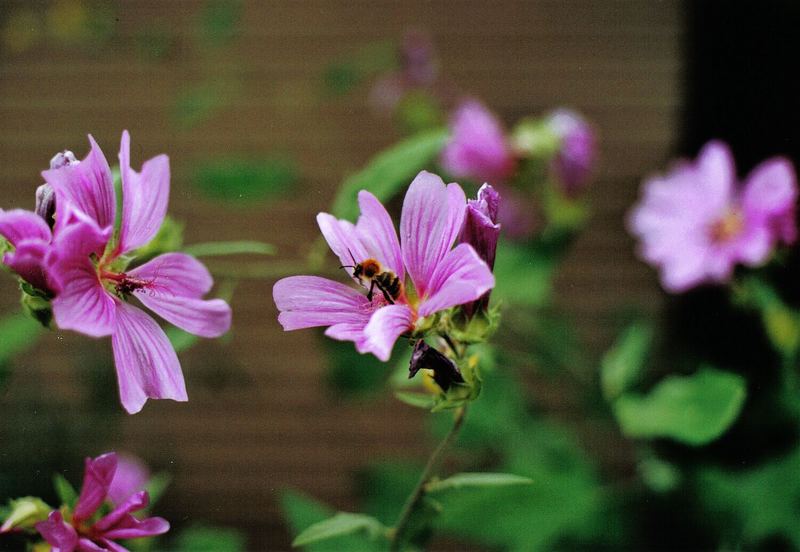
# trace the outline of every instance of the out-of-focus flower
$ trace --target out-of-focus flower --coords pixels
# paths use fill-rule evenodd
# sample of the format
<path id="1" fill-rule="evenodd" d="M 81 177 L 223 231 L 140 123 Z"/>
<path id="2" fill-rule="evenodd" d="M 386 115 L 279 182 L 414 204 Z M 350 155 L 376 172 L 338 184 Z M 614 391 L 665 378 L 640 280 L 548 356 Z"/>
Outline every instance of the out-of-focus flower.
<path id="1" fill-rule="evenodd" d="M 382 361 L 387 361 L 397 338 L 414 330 L 420 320 L 437 312 L 476 300 L 494 286 L 494 278 L 490 269 L 469 244 L 463 243 L 452 248 L 462 228 L 466 212 L 466 200 L 463 190 L 456 184 L 447 185 L 436 175 L 423 171 L 411 183 L 404 200 L 400 224 L 401 245 L 390 216 L 377 198 L 367 191 L 360 191 L 358 198 L 361 214 L 356 225 L 321 212 L 316 219 L 324 236 L 343 266 L 351 267 L 353 279 L 368 290 L 367 296 L 349 286 L 316 276 L 296 276 L 285 278 L 276 283 L 273 290 L 274 300 L 280 312 L 279 321 L 286 331 L 317 326 L 329 326 L 325 333 L 334 339 L 353 341 L 359 352 L 373 354 Z M 413 294 L 404 282 L 407 272 L 413 284 Z"/>
<path id="2" fill-rule="evenodd" d="M 108 489 L 107 496 L 111 503 L 115 505 L 121 504 L 136 492 L 144 488 L 150 480 L 151 476 L 149 469 L 140 459 L 134 456 L 123 454 L 117 454 L 117 469 L 111 482 Z"/>
<path id="3" fill-rule="evenodd" d="M 447 172 L 458 178 L 466 178 L 494 184 L 503 182 L 513 174 L 516 166 L 516 161 L 501 124 L 491 112 L 477 100 L 467 100 L 461 104 L 453 114 L 450 126 L 451 136 L 441 155 L 441 164 Z"/>
<path id="4" fill-rule="evenodd" d="M 641 240 L 640 253 L 645 260 L 660 269 L 662 285 L 670 292 L 682 292 L 704 282 L 724 282 L 730 279 L 735 265 L 759 266 L 766 262 L 778 242 L 794 242 L 797 232 L 794 214 L 797 192 L 795 173 L 790 162 L 782 158 L 773 158 L 763 162 L 752 171 L 741 188 L 737 187 L 733 158 L 727 145 L 713 140 L 705 146 L 694 163 L 682 162 L 666 175 L 650 178 L 644 184 L 643 198 L 629 215 L 629 230 Z"/>
<path id="5" fill-rule="evenodd" d="M 120 504 L 114 504 L 114 508 L 106 515 L 97 514 L 108 497 L 108 491 L 117 469 L 117 458 L 115 453 L 107 453 L 94 459 L 86 458 L 83 486 L 72 513 L 56 510 L 51 512 L 47 520 L 36 524 L 36 529 L 51 546 L 54 552 L 122 552 L 127 549 L 113 541 L 120 539 L 133 539 L 160 535 L 166 533 L 171 525 L 161 517 L 153 517 L 140 520 L 131 514 L 147 507 L 149 500 L 147 491 L 140 491 L 133 494 Z"/>
<path id="6" fill-rule="evenodd" d="M 490 184 L 484 184 L 477 193 L 477 198 L 468 200 L 467 205 L 467 213 L 460 237 L 460 242 L 470 244 L 489 267 L 493 270 L 501 226 L 498 222 L 498 214 L 501 201 L 500 195 Z M 488 306 L 490 291 L 488 291 L 475 302 L 462 306 L 466 315 L 469 319 L 477 312 L 483 311 Z"/>
<path id="7" fill-rule="evenodd" d="M 552 133 L 557 137 L 559 142 L 557 152 L 552 161 L 552 168 L 565 194 L 570 197 L 574 197 L 583 190 L 592 172 L 596 158 L 596 139 L 594 130 L 582 116 L 574 111 L 566 109 L 558 109 L 550 114 L 547 118 L 547 125 Z"/>
<path id="8" fill-rule="evenodd" d="M 121 221 L 117 239 L 113 239 L 116 210 L 116 199 L 111 172 L 103 152 L 90 135 L 91 151 L 80 163 L 42 172 L 46 181 L 56 192 L 56 211 L 55 238 L 47 259 L 48 276 L 56 294 L 52 304 L 55 321 L 59 328 L 73 330 L 94 337 L 111 336 L 122 404 L 129 413 L 139 412 L 148 398 L 168 398 L 187 401 L 183 378 L 177 356 L 164 332 L 149 315 L 126 302 L 132 295 L 167 321 L 193 334 L 205 337 L 218 337 L 229 329 L 231 318 L 230 307 L 220 299 L 202 300 L 214 283 L 207 269 L 193 257 L 180 253 L 165 254 L 126 272 L 127 254 L 144 245 L 157 233 L 165 217 L 169 193 L 169 161 L 164 154 L 145 162 L 140 174 L 130 168 L 130 140 L 127 131 L 122 136 L 120 155 L 123 195 Z"/>

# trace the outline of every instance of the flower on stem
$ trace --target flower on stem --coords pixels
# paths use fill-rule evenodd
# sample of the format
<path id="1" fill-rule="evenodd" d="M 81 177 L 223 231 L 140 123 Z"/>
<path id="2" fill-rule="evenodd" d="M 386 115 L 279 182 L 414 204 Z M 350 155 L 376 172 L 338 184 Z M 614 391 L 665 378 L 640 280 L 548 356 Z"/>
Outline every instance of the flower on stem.
<path id="1" fill-rule="evenodd" d="M 793 243 L 797 233 L 794 215 L 797 192 L 795 173 L 790 162 L 782 158 L 774 158 L 764 161 L 751 172 L 740 189 L 737 185 L 733 158 L 727 146 L 715 140 L 705 145 L 695 162 L 681 162 L 666 175 L 650 178 L 644 184 L 643 198 L 630 214 L 628 225 L 631 232 L 641 240 L 640 254 L 646 261 L 660 269 L 662 285 L 668 292 L 679 293 L 703 283 L 729 281 L 736 263 L 754 267 L 765 264 L 778 242 Z"/>
<path id="2" fill-rule="evenodd" d="M 452 385 L 465 383 L 465 380 L 458 367 L 452 360 L 445 355 L 434 348 L 429 346 L 422 338 L 416 342 L 413 350 L 409 367 L 409 379 L 414 377 L 419 370 L 424 369 L 430 369 L 433 373 L 433 378 L 437 385 L 446 393 Z"/>
<path id="3" fill-rule="evenodd" d="M 108 499 L 112 504 L 117 505 L 121 504 L 139 490 L 144 488 L 151 479 L 151 475 L 147 466 L 138 458 L 134 456 L 123 454 L 117 454 L 117 467 L 113 478 L 109 486 L 107 494 Z"/>
<path id="4" fill-rule="evenodd" d="M 337 340 L 353 341 L 359 352 L 373 354 L 382 361 L 388 361 L 395 341 L 402 335 L 409 335 L 422 325 L 425 318 L 444 310 L 476 300 L 494 286 L 494 275 L 470 244 L 463 243 L 452 247 L 460 233 L 466 213 L 466 199 L 461 187 L 454 183 L 447 185 L 436 175 L 423 171 L 411 183 L 404 200 L 400 224 L 400 241 L 388 212 L 375 196 L 363 190 L 357 195 L 361 213 L 356 225 L 321 212 L 317 220 L 324 237 L 344 267 L 349 267 L 354 280 L 366 290 L 367 294 L 344 284 L 314 276 L 295 276 L 282 279 L 275 284 L 273 294 L 282 327 L 286 331 L 327 325 L 326 335 Z"/>
<path id="5" fill-rule="evenodd" d="M 482 104 L 478 100 L 471 99 L 462 103 L 456 110 L 451 119 L 451 136 L 441 155 L 441 164 L 447 172 L 458 178 L 467 178 L 482 182 L 498 183 L 506 181 L 513 173 L 516 167 L 516 160 L 499 120 Z"/>
<path id="6" fill-rule="evenodd" d="M 564 193 L 569 197 L 574 197 L 583 190 L 593 170 L 597 154 L 595 133 L 592 127 L 581 115 L 574 111 L 562 108 L 554 111 L 547 117 L 547 125 L 550 130 L 558 139 L 558 148 L 551 162 L 551 166 Z"/>
<path id="7" fill-rule="evenodd" d="M 46 520 L 36 524 L 36 529 L 51 546 L 54 552 L 123 552 L 128 550 L 115 542 L 118 539 L 132 539 L 160 535 L 166 533 L 171 525 L 159 516 L 139 520 L 133 513 L 146 508 L 149 502 L 149 497 L 146 491 L 135 492 L 122 502 L 113 504 L 113 508 L 105 515 L 101 509 L 109 497 L 109 490 L 118 467 L 118 461 L 115 453 L 107 453 L 94 459 L 86 458 L 83 486 L 72 512 L 59 510 L 52 511 Z"/>
<path id="8" fill-rule="evenodd" d="M 52 304 L 55 321 L 59 328 L 73 330 L 94 337 L 111 336 L 122 404 L 129 413 L 139 412 L 148 398 L 168 398 L 181 401 L 188 400 L 177 356 L 164 332 L 151 317 L 128 302 L 131 296 L 166 320 L 188 332 L 204 337 L 217 337 L 228 331 L 231 321 L 230 307 L 220 299 L 202 300 L 214 283 L 207 269 L 193 257 L 180 253 L 167 253 L 131 270 L 127 269 L 128 255 L 151 240 L 160 228 L 166 214 L 169 192 L 169 161 L 164 154 L 143 163 L 141 174 L 130 168 L 130 139 L 126 130 L 123 134 L 119 156 L 122 181 L 122 210 L 119 231 L 115 238 L 116 197 L 110 169 L 102 151 L 90 135 L 91 151 L 81 163 L 47 171 L 42 174 L 56 192 L 55 239 L 47 260 L 48 276 L 56 291 Z"/>
<path id="9" fill-rule="evenodd" d="M 498 217 L 501 200 L 500 195 L 490 184 L 484 184 L 477 193 L 477 198 L 468 200 L 466 219 L 460 237 L 460 242 L 470 244 L 490 269 L 494 268 L 496 252 L 501 226 L 498 222 Z M 488 291 L 474 303 L 465 304 L 462 308 L 467 318 L 471 318 L 476 313 L 485 311 L 488 306 L 490 291 Z"/>

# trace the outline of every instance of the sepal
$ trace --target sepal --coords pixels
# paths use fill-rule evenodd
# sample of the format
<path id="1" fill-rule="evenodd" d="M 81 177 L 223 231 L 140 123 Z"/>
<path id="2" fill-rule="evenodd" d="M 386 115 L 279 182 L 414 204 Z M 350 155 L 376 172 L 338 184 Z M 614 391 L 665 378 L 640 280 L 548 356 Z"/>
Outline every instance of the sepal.
<path id="1" fill-rule="evenodd" d="M 46 520 L 49 514 L 53 509 L 39 498 L 30 496 L 9 501 L 9 513 L 0 528 L 0 534 L 15 531 L 33 530 L 35 524 L 42 521 Z"/>

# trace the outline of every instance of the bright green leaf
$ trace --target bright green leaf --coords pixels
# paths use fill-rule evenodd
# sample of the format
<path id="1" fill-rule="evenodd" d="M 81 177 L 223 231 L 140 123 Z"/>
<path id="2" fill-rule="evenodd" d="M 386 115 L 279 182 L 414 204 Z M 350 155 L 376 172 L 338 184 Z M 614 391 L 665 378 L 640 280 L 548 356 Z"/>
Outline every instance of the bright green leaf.
<path id="1" fill-rule="evenodd" d="M 605 355 L 601 363 L 601 380 L 604 397 L 609 401 L 615 399 L 635 383 L 642 370 L 646 357 L 649 353 L 653 337 L 653 328 L 649 325 L 642 323 L 635 323 L 627 328 Z"/>
<path id="2" fill-rule="evenodd" d="M 465 473 L 467 472 L 454 475 L 443 480 L 433 481 L 426 486 L 427 493 L 437 493 L 456 489 L 497 487 L 519 485 L 529 485 L 534 482 L 529 478 L 507 473 Z"/>
<path id="3" fill-rule="evenodd" d="M 738 375 L 706 367 L 690 376 L 671 376 L 665 379 L 646 395 L 624 394 L 614 403 L 614 411 L 623 432 L 631 438 L 670 438 L 690 445 L 699 446 L 710 442 L 721 436 L 736 419 L 746 399 L 746 385 L 744 379 Z"/>
<path id="4" fill-rule="evenodd" d="M 184 252 L 195 257 L 231 255 L 242 254 L 250 254 L 271 255 L 275 253 L 275 248 L 270 244 L 262 242 L 261 241 L 232 241 L 210 242 L 189 245 L 183 248 Z"/>
<path id="5" fill-rule="evenodd" d="M 292 543 L 296 547 L 355 533 L 364 532 L 372 539 L 376 540 L 381 536 L 386 534 L 386 527 L 376 519 L 370 516 L 345 512 L 338 512 L 331 518 L 312 524 L 297 536 Z"/>
<path id="6" fill-rule="evenodd" d="M 404 186 L 408 185 L 416 174 L 430 163 L 443 148 L 448 139 L 448 131 L 444 129 L 438 129 L 415 135 L 400 142 L 378 154 L 365 168 L 346 179 L 333 203 L 333 213 L 340 218 L 354 220 L 358 214 L 357 193 L 363 189 L 370 191 L 382 202 L 388 201 Z"/>
<path id="7" fill-rule="evenodd" d="M 61 505 L 65 505 L 73 509 L 77 501 L 78 495 L 75 489 L 70 482 L 59 473 L 53 475 L 53 484 L 56 494 L 60 501 Z"/>
<path id="8" fill-rule="evenodd" d="M 32 529 L 36 523 L 45 520 L 49 513 L 54 509 L 38 498 L 29 496 L 9 501 L 8 512 L 7 517 L 0 519 L 7 529 Z"/>

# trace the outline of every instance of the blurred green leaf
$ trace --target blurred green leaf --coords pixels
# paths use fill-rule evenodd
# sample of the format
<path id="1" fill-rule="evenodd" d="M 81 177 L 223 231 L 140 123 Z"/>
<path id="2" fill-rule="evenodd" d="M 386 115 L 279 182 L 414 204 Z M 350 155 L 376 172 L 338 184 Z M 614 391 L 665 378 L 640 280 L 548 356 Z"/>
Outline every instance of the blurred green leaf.
<path id="1" fill-rule="evenodd" d="M 548 302 L 552 294 L 552 279 L 557 266 L 556 259 L 543 251 L 538 251 L 534 248 L 503 241 L 497 249 L 494 271 L 496 279 L 496 285 L 492 293 L 492 300 L 535 307 L 541 307 Z"/>
<path id="2" fill-rule="evenodd" d="M 654 491 L 660 493 L 668 492 L 674 489 L 680 482 L 682 478 L 682 474 L 678 468 L 672 464 L 657 457 L 654 456 L 641 460 L 637 465 L 637 470 L 645 484 Z"/>
<path id="3" fill-rule="evenodd" d="M 185 128 L 191 128 L 211 118 L 222 108 L 230 104 L 241 91 L 241 83 L 236 79 L 224 77 L 220 77 L 216 80 L 204 81 L 188 85 L 178 93 L 173 105 L 172 114 L 177 124 Z"/>
<path id="4" fill-rule="evenodd" d="M 0 365 L 4 364 L 14 356 L 31 348 L 36 342 L 37 337 L 41 334 L 42 328 L 38 322 L 29 317 L 22 314 L 15 314 L 0 320 L 0 352 Z"/>
<path id="5" fill-rule="evenodd" d="M 238 34 L 243 4 L 242 0 L 207 0 L 199 13 L 197 37 L 201 48 L 205 47 L 218 48 L 226 45 Z"/>
<path id="6" fill-rule="evenodd" d="M 395 68 L 397 64 L 396 46 L 389 42 L 380 42 L 369 45 L 347 58 L 343 58 L 330 64 L 325 71 L 323 77 L 325 92 L 330 95 L 336 96 L 343 95 L 349 92 L 366 79 L 375 74 Z"/>
<path id="7" fill-rule="evenodd" d="M 286 194 L 298 179 L 298 170 L 294 163 L 287 158 L 273 157 L 257 161 L 236 158 L 218 159 L 200 164 L 194 174 L 193 183 L 207 196 L 228 201 L 259 201 L 273 198 Z"/>
<path id="8" fill-rule="evenodd" d="M 646 395 L 624 394 L 617 399 L 612 408 L 623 431 L 628 437 L 641 438 L 670 438 L 689 445 L 698 446 L 712 441 L 722 435 L 737 418 L 746 398 L 746 385 L 744 379 L 738 375 L 706 367 L 689 376 L 668 376 Z"/>
<path id="9" fill-rule="evenodd" d="M 333 514 L 333 510 L 313 499 L 304 496 L 294 491 L 284 491 L 280 496 L 281 507 L 291 529 L 292 534 L 297 535 L 312 526 L 330 518 Z M 342 551 L 363 552 L 378 552 L 385 549 L 383 543 L 368 539 L 366 535 L 354 534 L 348 534 L 307 545 L 303 548 L 308 552 L 338 552 Z"/>
<path id="10" fill-rule="evenodd" d="M 240 531 L 230 528 L 213 527 L 202 525 L 195 525 L 185 529 L 179 533 L 173 548 L 174 552 L 245 552 L 246 548 L 246 538 Z"/>
<path id="11" fill-rule="evenodd" d="M 370 191 L 382 202 L 388 202 L 399 190 L 408 185 L 416 174 L 427 166 L 439 153 L 447 141 L 449 132 L 445 129 L 436 129 L 407 138 L 375 156 L 365 168 L 347 178 L 342 185 L 333 204 L 333 215 L 354 221 L 358 214 L 357 193 L 363 189 Z"/>
<path id="12" fill-rule="evenodd" d="M 643 368 L 645 360 L 651 348 L 654 332 L 652 326 L 642 322 L 636 322 L 628 327 L 617 339 L 611 349 L 606 352 L 601 363 L 601 382 L 604 395 L 607 401 L 615 399 L 635 384 Z"/>
<path id="13" fill-rule="evenodd" d="M 328 382 L 336 391 L 347 396 L 359 396 L 382 390 L 392 368 L 391 364 L 382 362 L 372 355 L 359 354 L 351 342 L 345 342 L 333 340 L 327 337 L 321 336 L 323 346 L 326 353 L 326 359 L 328 366 L 328 371 L 326 375 Z M 401 352 L 401 348 L 409 349 L 410 355 L 410 349 L 402 340 L 394 347 L 393 358 L 399 358 L 405 355 Z M 404 362 L 407 370 L 408 361 Z"/>
<path id="14" fill-rule="evenodd" d="M 250 254 L 271 255 L 275 253 L 275 248 L 271 244 L 255 241 L 222 241 L 218 242 L 208 242 L 189 245 L 183 248 L 184 252 L 195 257 L 214 256 L 245 254 Z"/>
<path id="15" fill-rule="evenodd" d="M 375 540 L 386 534 L 387 528 L 375 518 L 366 515 L 346 512 L 337 512 L 334 516 L 311 525 L 301 532 L 294 540 L 292 544 L 297 547 L 356 533 L 366 533 L 369 538 Z"/>
<path id="16" fill-rule="evenodd" d="M 747 546 L 743 549 L 759 549 L 758 543 L 772 537 L 781 536 L 791 541 L 794 549 L 800 548 L 800 525 L 798 521 L 798 506 L 800 502 L 800 449 L 796 449 L 787 456 L 767 462 L 755 469 L 734 471 L 718 469 L 702 470 L 698 475 L 698 492 L 710 515 L 704 517 L 707 521 L 715 524 L 728 542 L 739 542 Z"/>
<path id="17" fill-rule="evenodd" d="M 530 478 L 506 473 L 485 473 L 481 472 L 469 473 L 465 472 L 456 474 L 443 480 L 436 480 L 429 482 L 426 486 L 426 492 L 431 493 L 439 493 L 457 489 L 472 488 L 478 488 L 478 489 L 520 485 L 531 485 L 533 482 Z"/>
<path id="18" fill-rule="evenodd" d="M 151 507 L 157 503 L 167 489 L 171 481 L 171 476 L 167 472 L 162 472 L 154 475 L 148 480 L 145 486 L 145 489 L 148 493 L 150 501 L 148 506 Z"/>
<path id="19" fill-rule="evenodd" d="M 164 330 L 174 349 L 178 353 L 188 349 L 199 341 L 199 337 L 174 326 L 167 326 Z"/>
<path id="20" fill-rule="evenodd" d="M 53 477 L 53 483 L 54 489 L 60 501 L 60 505 L 65 505 L 73 509 L 78 499 L 78 495 L 75 489 L 72 485 L 64 476 L 59 473 L 55 473 Z"/>
<path id="21" fill-rule="evenodd" d="M 400 391 L 395 391 L 395 397 L 402 402 L 410 406 L 430 410 L 436 406 L 437 401 L 435 396 L 428 394 L 410 392 Z"/>
<path id="22" fill-rule="evenodd" d="M 10 499 L 7 511 L 7 515 L 0 519 L 8 529 L 32 529 L 37 522 L 45 520 L 53 508 L 48 505 L 37 497 L 29 496 L 11 500 Z"/>

